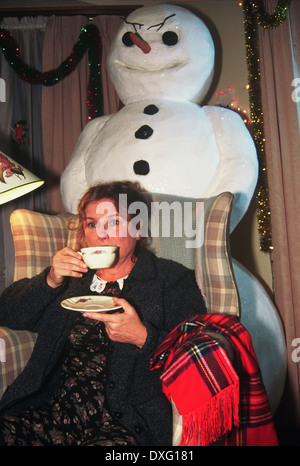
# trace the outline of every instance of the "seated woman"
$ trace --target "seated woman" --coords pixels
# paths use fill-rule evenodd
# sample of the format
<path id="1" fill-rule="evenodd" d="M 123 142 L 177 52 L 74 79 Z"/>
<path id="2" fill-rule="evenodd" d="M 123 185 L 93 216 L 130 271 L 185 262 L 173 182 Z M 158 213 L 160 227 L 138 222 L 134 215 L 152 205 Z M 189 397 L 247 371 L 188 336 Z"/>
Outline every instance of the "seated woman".
<path id="1" fill-rule="evenodd" d="M 51 266 L 30 280 L 26 278 L 14 283 L 4 291 L 0 299 L 0 325 L 37 332 L 38 338 L 32 355 L 25 369 L 3 395 L 0 406 L 0 445 L 170 445 L 172 437 L 172 419 L 170 403 L 162 392 L 158 371 L 150 371 L 150 360 L 160 342 L 171 330 L 185 319 L 206 311 L 203 299 L 196 283 L 193 272 L 174 262 L 157 257 L 146 248 L 139 229 L 129 231 L 131 217 L 119 203 L 120 195 L 126 196 L 128 207 L 133 202 L 146 202 L 141 190 L 137 185 L 129 182 L 114 182 L 91 187 L 79 203 L 79 217 L 78 236 L 83 246 L 113 245 L 118 247 L 118 259 L 109 269 L 88 270 L 79 253 L 67 247 L 55 254 Z M 114 301 L 125 311 L 113 314 L 76 312 L 62 308 L 61 302 L 70 297 L 97 294 L 114 296 Z M 112 216 L 109 205 L 115 208 Z"/>

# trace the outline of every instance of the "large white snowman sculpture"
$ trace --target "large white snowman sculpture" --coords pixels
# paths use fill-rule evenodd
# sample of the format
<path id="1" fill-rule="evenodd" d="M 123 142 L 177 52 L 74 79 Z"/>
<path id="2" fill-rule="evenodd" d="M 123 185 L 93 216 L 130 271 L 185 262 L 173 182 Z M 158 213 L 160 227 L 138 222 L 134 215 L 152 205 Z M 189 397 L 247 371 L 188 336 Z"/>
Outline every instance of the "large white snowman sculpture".
<path id="1" fill-rule="evenodd" d="M 197 104 L 205 97 L 211 83 L 214 69 L 214 44 L 208 29 L 200 19 L 186 9 L 172 5 L 153 5 L 136 10 L 128 16 L 119 30 L 112 45 L 108 60 L 108 68 L 112 81 L 124 106 L 118 113 L 95 119 L 88 123 L 81 135 L 70 161 L 63 174 L 61 181 L 61 193 L 66 212 L 76 212 L 79 199 L 88 187 L 98 182 L 119 179 L 138 181 L 150 192 L 165 193 L 200 198 L 207 198 L 228 190 L 234 194 L 234 201 L 231 222 L 231 232 L 248 209 L 257 182 L 258 164 L 254 143 L 240 116 L 230 110 L 213 106 L 202 107 Z M 235 262 L 234 268 L 242 305 L 242 322 L 251 334 L 273 410 L 277 405 L 282 393 L 286 366 L 285 344 L 281 325 L 276 312 L 264 289 L 241 265 Z"/>

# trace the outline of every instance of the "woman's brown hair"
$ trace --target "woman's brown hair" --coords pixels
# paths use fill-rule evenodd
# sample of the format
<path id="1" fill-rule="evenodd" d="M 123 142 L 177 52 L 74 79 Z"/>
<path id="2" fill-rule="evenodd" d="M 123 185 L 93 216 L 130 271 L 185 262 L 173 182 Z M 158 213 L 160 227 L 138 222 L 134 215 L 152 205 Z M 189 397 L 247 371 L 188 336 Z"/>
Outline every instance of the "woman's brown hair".
<path id="1" fill-rule="evenodd" d="M 149 202 L 144 190 L 142 188 L 139 183 L 127 181 L 115 181 L 111 182 L 101 183 L 89 188 L 80 201 L 78 207 L 78 212 L 79 218 L 77 228 L 77 247 L 80 248 L 86 246 L 84 233 L 85 225 L 85 211 L 88 204 L 96 200 L 99 201 L 102 199 L 110 199 L 119 213 L 119 205 L 120 195 L 126 195 L 127 205 L 129 206 L 134 202 L 140 202 L 146 205 L 148 214 L 150 213 Z M 148 248 L 149 234 L 147 237 L 143 236 L 137 241 L 137 247 L 135 253 L 140 247 L 144 247 Z M 133 219 L 134 214 L 127 214 Z"/>

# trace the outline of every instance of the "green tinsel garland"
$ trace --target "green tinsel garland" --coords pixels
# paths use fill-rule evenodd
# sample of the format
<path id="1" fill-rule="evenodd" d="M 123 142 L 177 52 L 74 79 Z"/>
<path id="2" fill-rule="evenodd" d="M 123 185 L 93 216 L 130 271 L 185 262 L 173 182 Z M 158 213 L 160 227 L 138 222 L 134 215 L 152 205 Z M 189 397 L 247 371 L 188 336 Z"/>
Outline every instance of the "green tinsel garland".
<path id="1" fill-rule="evenodd" d="M 258 36 L 257 29 L 259 25 L 267 29 L 272 29 L 280 26 L 286 18 L 287 13 L 291 0 L 278 0 L 275 12 L 271 15 L 266 13 L 263 0 L 257 0 L 255 1 L 243 0 L 244 20 L 244 24 L 246 43 L 246 50 L 249 78 L 249 95 L 251 119 L 251 132 L 253 136 L 257 151 L 259 163 L 259 175 L 257 193 L 258 217 L 258 229 L 260 236 L 260 249 L 265 252 L 272 250 L 271 215 L 270 211 L 266 161 L 265 152 L 264 123 L 261 96 L 261 87 L 260 74 Z"/>
<path id="2" fill-rule="evenodd" d="M 101 35 L 97 27 L 91 23 L 82 28 L 78 40 L 75 44 L 71 53 L 56 69 L 46 72 L 42 72 L 28 65 L 22 60 L 19 48 L 11 33 L 9 31 L 0 28 L 0 46 L 5 57 L 10 66 L 13 68 L 20 78 L 29 83 L 34 85 L 53 86 L 71 74 L 78 65 L 88 49 L 89 75 L 88 100 L 89 118 L 91 119 L 103 114 L 103 101 L 101 77 L 101 54 L 102 50 L 101 41 Z"/>
<path id="3" fill-rule="evenodd" d="M 256 15 L 257 23 L 267 29 L 278 28 L 286 18 L 288 12 L 288 8 L 292 0 L 278 0 L 277 5 L 275 9 L 273 14 L 268 14 L 265 9 L 264 2 L 260 0 L 250 2 L 252 3 L 252 7 Z"/>

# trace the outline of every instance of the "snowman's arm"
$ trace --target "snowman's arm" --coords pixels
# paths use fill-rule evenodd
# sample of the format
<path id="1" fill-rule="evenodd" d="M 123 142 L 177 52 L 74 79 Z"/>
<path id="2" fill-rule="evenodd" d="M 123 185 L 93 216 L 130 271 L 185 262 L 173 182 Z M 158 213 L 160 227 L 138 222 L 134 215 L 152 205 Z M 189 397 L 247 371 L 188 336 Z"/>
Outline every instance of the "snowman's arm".
<path id="1" fill-rule="evenodd" d="M 256 149 L 252 138 L 242 119 L 238 114 L 231 110 L 220 107 L 206 106 L 204 109 L 213 126 L 220 156 L 220 162 L 212 184 L 209 189 L 208 196 L 214 196 L 225 191 L 231 191 L 234 195 L 234 199 L 230 226 L 232 231 L 241 219 L 247 210 L 256 186 L 258 174 L 258 163 Z"/>
<path id="2" fill-rule="evenodd" d="M 78 140 L 69 162 L 64 171 L 61 177 L 60 184 L 60 188 L 63 205 L 66 211 L 72 213 L 77 213 L 78 202 L 89 187 L 86 182 L 85 171 L 86 157 L 98 134 L 106 123 L 106 121 L 110 119 L 111 115 L 96 118 L 87 123 L 87 124 L 79 136 Z"/>

